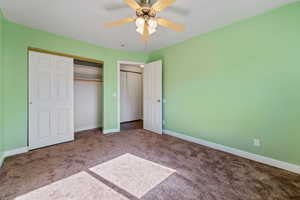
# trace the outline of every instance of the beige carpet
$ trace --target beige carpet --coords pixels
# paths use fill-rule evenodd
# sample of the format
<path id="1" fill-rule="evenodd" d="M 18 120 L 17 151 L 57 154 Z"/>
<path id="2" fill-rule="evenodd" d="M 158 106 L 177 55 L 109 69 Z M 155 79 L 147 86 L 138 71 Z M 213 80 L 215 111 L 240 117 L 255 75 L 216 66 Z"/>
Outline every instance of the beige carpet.
<path id="1" fill-rule="evenodd" d="M 131 200 L 300 200 L 300 175 L 265 165 L 233 155 L 188 142 L 166 135 L 160 135 L 143 130 L 136 130 L 122 131 L 121 133 L 104 135 L 96 130 L 83 132 L 75 135 L 75 141 L 39 149 L 23 154 L 7 158 L 4 163 L 3 168 L 0 168 L 0 200 L 25 200 L 29 199 L 36 200 L 29 195 L 46 193 L 38 200 L 49 200 L 45 196 L 48 192 L 44 189 L 39 193 L 35 192 L 44 187 L 51 188 L 53 183 L 62 183 L 57 187 L 60 192 L 70 191 L 73 187 L 76 195 L 84 193 L 81 197 L 75 196 L 75 200 L 103 199 L 107 200 L 124 199 L 120 194 Z M 135 156 L 172 169 L 177 170 L 149 191 L 141 198 L 136 198 L 142 194 L 131 195 L 128 188 L 125 184 L 126 190 L 116 186 L 111 178 L 105 178 L 93 172 L 89 169 L 98 166 L 117 158 L 127 153 Z M 85 184 L 72 181 L 72 187 L 68 182 L 69 178 L 83 171 L 94 177 L 97 181 L 93 179 L 98 184 L 93 184 L 96 188 L 88 189 L 89 181 Z M 99 195 L 96 191 L 104 192 L 109 196 L 96 197 L 92 195 Z M 115 191 L 111 193 L 101 183 Z M 157 176 L 155 171 L 149 175 Z M 85 196 L 88 192 L 91 197 Z M 81 184 L 85 185 L 83 190 Z M 143 187 L 138 184 L 138 188 Z M 60 187 L 65 189 L 60 191 Z"/>
<path id="2" fill-rule="evenodd" d="M 15 200 L 127 200 L 129 199 L 118 193 L 84 171 L 79 173 L 71 176 L 41 188 L 33 191 L 24 195 L 15 198 Z"/>
<path id="3" fill-rule="evenodd" d="M 89 169 L 93 172 L 128 192 L 133 195 L 139 198 L 143 197 L 145 194 L 158 185 L 175 172 L 175 170 L 171 169 L 147 160 L 138 157 L 131 154 L 125 154 L 121 156 Z"/>

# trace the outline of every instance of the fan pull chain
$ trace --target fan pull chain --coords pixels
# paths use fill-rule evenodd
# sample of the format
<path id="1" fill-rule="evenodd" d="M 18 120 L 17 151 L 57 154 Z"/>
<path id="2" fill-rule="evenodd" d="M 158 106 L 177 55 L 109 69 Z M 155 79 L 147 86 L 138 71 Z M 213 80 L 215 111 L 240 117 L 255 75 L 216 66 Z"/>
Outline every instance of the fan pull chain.
<path id="1" fill-rule="evenodd" d="M 147 40 L 146 42 L 145 40 L 144 50 L 146 51 L 148 48 L 148 42 L 150 40 Z"/>

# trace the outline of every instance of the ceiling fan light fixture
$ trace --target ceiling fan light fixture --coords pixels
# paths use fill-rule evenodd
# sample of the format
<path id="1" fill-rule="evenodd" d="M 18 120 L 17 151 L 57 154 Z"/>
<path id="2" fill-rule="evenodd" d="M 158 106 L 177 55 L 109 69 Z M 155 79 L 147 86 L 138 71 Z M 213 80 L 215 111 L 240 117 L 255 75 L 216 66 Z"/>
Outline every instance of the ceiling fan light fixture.
<path id="1" fill-rule="evenodd" d="M 144 29 L 144 27 L 137 27 L 136 31 L 142 35 L 143 35 Z M 148 30 L 150 35 L 156 32 L 156 28 L 152 28 L 148 27 Z"/>
<path id="2" fill-rule="evenodd" d="M 131 22 L 135 22 L 136 26 L 136 31 L 142 35 L 142 40 L 147 42 L 149 38 L 149 35 L 155 33 L 158 26 L 159 25 L 179 32 L 184 30 L 184 26 L 163 18 L 158 18 L 156 17 L 157 13 L 161 11 L 169 6 L 177 0 L 156 0 L 155 3 L 151 3 L 151 0 L 140 0 L 140 4 L 139 2 L 138 4 L 136 0 L 123 0 L 127 5 L 135 10 L 136 17 L 131 17 L 122 19 L 118 21 L 106 24 L 104 25 L 107 27 L 111 27 L 119 25 L 126 24 Z"/>
<path id="3" fill-rule="evenodd" d="M 142 35 L 143 35 L 144 30 L 144 26 L 146 22 L 148 25 L 148 30 L 150 35 L 154 33 L 155 31 L 156 33 L 157 24 L 156 20 L 152 18 L 151 18 L 147 20 L 146 20 L 142 17 L 138 17 L 136 20 L 136 27 L 137 27 L 136 31 Z"/>

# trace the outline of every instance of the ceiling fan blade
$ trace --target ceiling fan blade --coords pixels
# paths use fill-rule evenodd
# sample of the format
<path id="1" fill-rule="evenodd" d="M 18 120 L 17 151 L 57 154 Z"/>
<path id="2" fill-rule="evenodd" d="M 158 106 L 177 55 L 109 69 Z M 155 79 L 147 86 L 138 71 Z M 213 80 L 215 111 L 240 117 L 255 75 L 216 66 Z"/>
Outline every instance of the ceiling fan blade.
<path id="1" fill-rule="evenodd" d="M 144 25 L 144 29 L 142 37 L 142 40 L 146 42 L 147 40 L 148 42 L 149 36 L 148 24 L 146 22 Z"/>
<path id="2" fill-rule="evenodd" d="M 152 9 L 153 9 L 157 12 L 159 12 L 163 10 L 164 9 L 169 6 L 177 0 L 158 0 L 152 5 Z"/>
<path id="3" fill-rule="evenodd" d="M 190 14 L 190 11 L 186 9 L 175 6 L 170 6 L 166 11 L 172 12 L 177 14 L 179 15 L 186 16 Z"/>
<path id="4" fill-rule="evenodd" d="M 135 21 L 135 18 L 125 18 L 120 20 L 110 23 L 103 25 L 107 27 L 111 27 L 115 26 L 129 23 Z"/>
<path id="5" fill-rule="evenodd" d="M 139 4 L 134 0 L 124 0 L 125 3 L 132 8 L 136 10 L 140 8 L 141 8 Z"/>
<path id="6" fill-rule="evenodd" d="M 107 11 L 116 11 L 124 9 L 126 9 L 129 7 L 123 3 L 121 4 L 111 4 L 103 6 L 103 8 Z"/>
<path id="7" fill-rule="evenodd" d="M 158 24 L 165 27 L 173 30 L 179 32 L 184 31 L 185 27 L 184 26 L 173 22 L 166 19 L 161 18 L 157 18 L 156 20 Z"/>

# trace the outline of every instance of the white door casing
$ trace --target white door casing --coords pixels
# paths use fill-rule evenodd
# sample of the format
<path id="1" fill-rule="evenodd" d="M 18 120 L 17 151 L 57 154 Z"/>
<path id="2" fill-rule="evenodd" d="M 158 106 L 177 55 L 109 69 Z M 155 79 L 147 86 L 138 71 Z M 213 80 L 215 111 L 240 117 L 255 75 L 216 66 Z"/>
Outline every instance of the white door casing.
<path id="1" fill-rule="evenodd" d="M 144 117 L 143 115 L 144 123 L 144 129 L 157 133 L 162 134 L 162 64 L 161 60 L 158 61 L 147 64 L 146 63 L 144 67 L 143 88 L 144 99 L 143 106 L 143 111 Z"/>
<path id="2" fill-rule="evenodd" d="M 73 97 L 73 59 L 65 57 L 47 54 L 31 51 L 29 51 L 29 135 L 29 148 L 33 149 L 74 140 Z"/>

